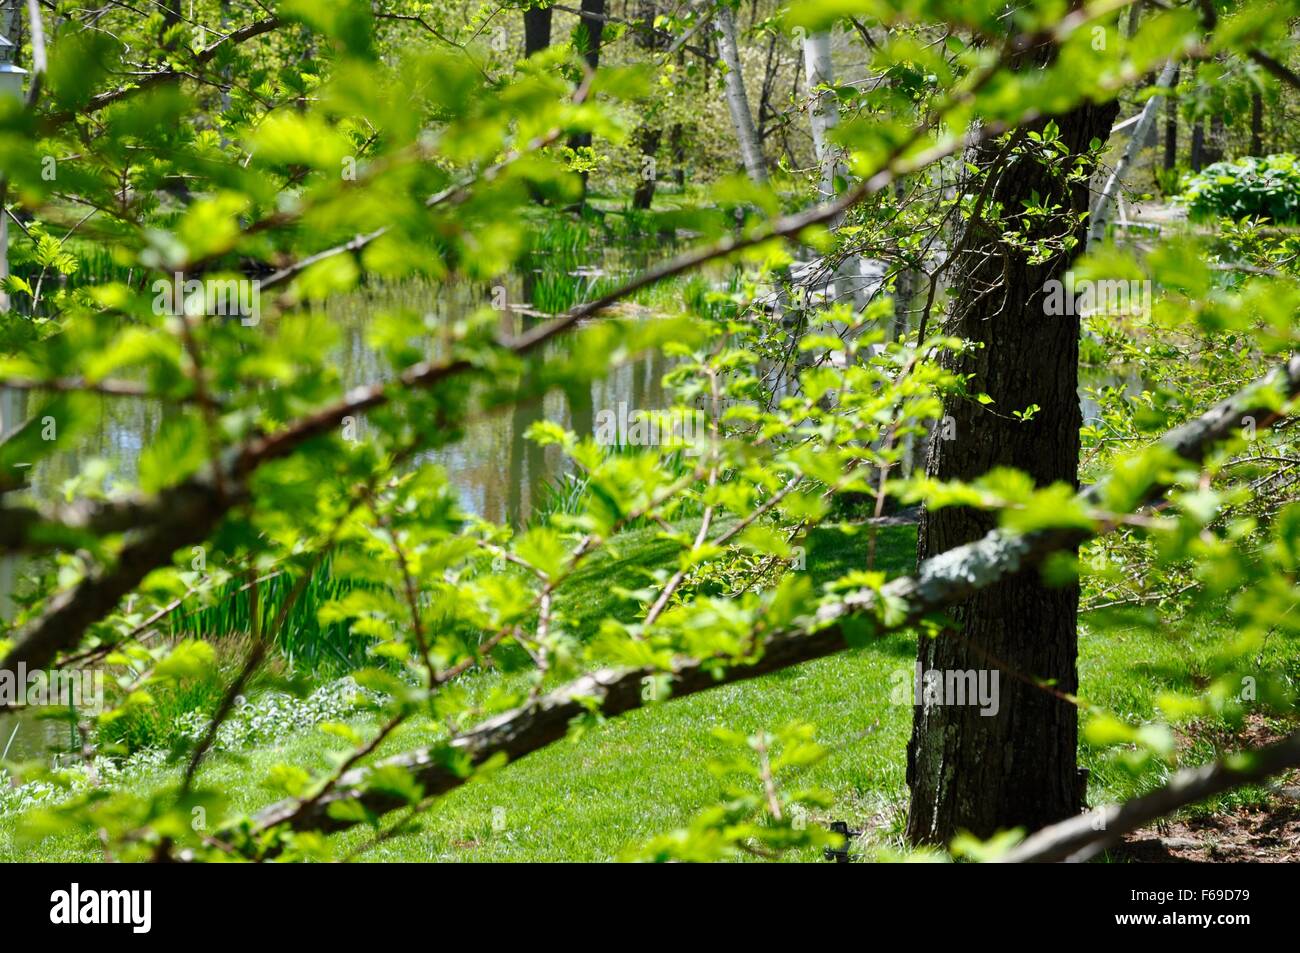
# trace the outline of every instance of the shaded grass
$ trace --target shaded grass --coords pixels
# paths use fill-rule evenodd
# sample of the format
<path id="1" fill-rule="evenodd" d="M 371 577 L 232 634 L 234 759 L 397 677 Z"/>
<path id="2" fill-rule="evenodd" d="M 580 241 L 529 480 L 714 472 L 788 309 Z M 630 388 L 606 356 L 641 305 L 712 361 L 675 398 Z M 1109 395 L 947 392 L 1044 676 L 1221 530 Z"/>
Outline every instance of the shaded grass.
<path id="1" fill-rule="evenodd" d="M 1165 720 L 1155 704 L 1161 693 L 1173 691 L 1197 696 L 1220 668 L 1226 633 L 1208 621 L 1195 621 L 1152 631 L 1146 628 L 1093 630 L 1084 619 L 1080 632 L 1079 670 L 1082 701 L 1105 710 L 1131 725 Z M 1200 717 L 1176 727 L 1178 766 L 1205 764 L 1228 752 L 1268 742 L 1261 735 L 1278 736 L 1296 727 L 1261 705 L 1245 707 L 1251 721 L 1248 725 L 1228 715 Z M 1173 770 L 1162 762 L 1152 761 L 1137 768 L 1126 765 L 1119 749 L 1097 749 L 1084 744 L 1080 750 L 1080 765 L 1090 770 L 1090 804 L 1116 803 L 1144 793 L 1167 779 Z M 1262 806 L 1270 800 L 1266 787 L 1244 786 L 1187 808 L 1189 814 L 1202 814 L 1246 806 Z M 1294 679 L 1296 664 L 1294 645 L 1277 638 L 1253 662 L 1255 672 L 1289 672 Z"/>

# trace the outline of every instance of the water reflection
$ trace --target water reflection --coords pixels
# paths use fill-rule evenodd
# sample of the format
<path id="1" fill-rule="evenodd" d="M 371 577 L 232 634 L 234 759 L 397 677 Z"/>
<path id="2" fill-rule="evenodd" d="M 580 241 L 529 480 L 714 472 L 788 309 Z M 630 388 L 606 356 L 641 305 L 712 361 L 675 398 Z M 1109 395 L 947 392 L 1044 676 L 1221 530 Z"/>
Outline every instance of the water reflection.
<path id="1" fill-rule="evenodd" d="M 550 420 L 582 434 L 591 434 L 598 410 L 625 402 L 638 409 L 661 408 L 666 400 L 660 380 L 668 367 L 661 355 L 651 355 L 612 370 L 607 379 L 567 392 L 555 391 L 505 410 L 474 414 L 466 426 L 463 439 L 423 457 L 446 468 L 467 512 L 493 521 L 526 522 L 545 490 L 566 468 L 558 448 L 541 448 L 524 436 L 535 421 Z M 438 286 L 413 282 L 375 287 L 333 301 L 325 312 L 344 337 L 334 357 L 345 386 L 376 380 L 389 374 L 381 355 L 366 342 L 371 315 L 387 310 L 410 309 L 432 316 L 439 325 L 460 320 L 488 300 L 492 289 L 480 286 Z M 57 499 L 66 481 L 82 473 L 88 461 L 98 458 L 108 462 L 112 480 L 135 482 L 141 450 L 156 433 L 170 409 L 158 402 L 106 397 L 97 401 L 97 420 L 66 450 L 53 454 L 30 470 L 28 496 L 38 502 Z M 41 396 L 0 388 L 6 432 L 20 425 L 43 404 Z M 520 334 L 545 319 L 532 314 L 513 312 L 503 316 L 503 333 Z M 529 282 L 517 278 L 506 283 L 511 303 L 528 302 Z M 0 574 L 0 598 L 9 592 Z"/>

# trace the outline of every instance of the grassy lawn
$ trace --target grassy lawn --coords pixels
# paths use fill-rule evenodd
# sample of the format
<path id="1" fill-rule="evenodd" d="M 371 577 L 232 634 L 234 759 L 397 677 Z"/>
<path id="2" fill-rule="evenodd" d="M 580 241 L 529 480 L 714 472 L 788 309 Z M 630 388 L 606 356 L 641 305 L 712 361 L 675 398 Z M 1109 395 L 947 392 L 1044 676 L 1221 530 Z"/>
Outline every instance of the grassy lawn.
<path id="1" fill-rule="evenodd" d="M 895 636 L 846 654 L 619 717 L 577 739 L 557 744 L 448 794 L 406 834 L 368 850 L 365 859 L 405 861 L 456 860 L 481 861 L 610 860 L 629 845 L 687 823 L 698 810 L 716 802 L 721 787 L 706 765 L 722 749 L 709 732 L 716 726 L 749 732 L 798 720 L 812 721 L 831 754 L 804 779 L 830 792 L 836 803 L 820 820 L 842 819 L 872 831 L 872 843 L 898 847 L 905 803 L 904 754 L 911 723 L 911 706 L 890 704 L 891 674 L 914 664 L 915 637 Z M 1215 648 L 1213 632 L 1156 638 L 1145 632 L 1111 634 L 1104 643 L 1085 628 L 1081 633 L 1082 697 L 1139 722 L 1153 717 L 1152 700 L 1165 687 L 1187 687 Z M 289 736 L 276 746 L 214 757 L 201 773 L 202 784 L 222 791 L 235 811 L 250 811 L 275 798 L 260 782 L 272 765 L 282 762 L 323 769 L 340 742 L 312 730 Z M 628 538 L 615 556 L 592 561 L 575 592 L 573 608 L 591 620 L 618 609 L 612 583 L 634 586 L 640 574 L 673 551 L 647 532 Z M 87 860 L 101 857 L 98 845 L 86 835 L 53 835 L 35 843 L 16 840 L 16 817 L 0 817 L 0 860 Z M 1106 754 L 1083 748 L 1080 759 L 1092 772 L 1091 803 L 1121 799 L 1158 781 L 1164 768 L 1132 775 Z M 826 531 L 810 539 L 806 568 L 818 584 L 862 564 L 865 539 Z M 912 526 L 881 529 L 876 566 L 898 574 L 913 566 L 915 538 Z M 429 742 L 432 726 L 413 722 L 380 749 L 383 755 Z M 1182 755 L 1193 764 L 1213 756 L 1212 744 L 1198 734 Z M 367 831 L 338 835 L 343 851 L 369 840 Z M 132 781 L 141 789 L 162 785 L 166 777 L 156 773 Z M 480 676 L 470 690 L 485 691 L 497 675 Z M 1259 796 L 1249 791 L 1233 795 L 1238 801 Z"/>

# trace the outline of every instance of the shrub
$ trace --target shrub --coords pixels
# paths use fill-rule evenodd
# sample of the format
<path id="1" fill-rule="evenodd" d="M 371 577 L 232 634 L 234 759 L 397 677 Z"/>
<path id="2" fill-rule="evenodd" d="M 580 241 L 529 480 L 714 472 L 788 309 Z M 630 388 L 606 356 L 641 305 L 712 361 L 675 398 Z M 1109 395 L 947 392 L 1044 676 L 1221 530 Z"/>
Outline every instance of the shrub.
<path id="1" fill-rule="evenodd" d="M 248 655 L 250 643 L 246 636 L 227 636 L 212 641 L 212 662 L 180 677 L 143 685 L 148 699 L 118 708 L 117 717 L 101 720 L 97 727 L 97 740 L 105 753 L 120 757 L 146 750 L 169 750 L 188 740 L 187 727 L 196 715 L 204 722 L 214 714 L 232 681 Z M 259 695 L 268 681 L 274 681 L 280 674 L 278 660 L 272 660 L 247 686 L 246 695 Z"/>
<path id="2" fill-rule="evenodd" d="M 1166 198 L 1177 198 L 1182 191 L 1182 184 L 1184 177 L 1190 174 L 1188 168 L 1180 162 L 1172 168 L 1167 169 L 1160 166 L 1153 167 L 1153 174 L 1156 186 L 1160 194 Z"/>
<path id="3" fill-rule="evenodd" d="M 1187 205 L 1192 219 L 1227 217 L 1234 219 L 1260 218 L 1279 223 L 1300 222 L 1300 164 L 1294 154 L 1276 154 L 1265 157 L 1246 157 L 1234 161 L 1214 163 L 1187 180 L 1182 199 Z"/>

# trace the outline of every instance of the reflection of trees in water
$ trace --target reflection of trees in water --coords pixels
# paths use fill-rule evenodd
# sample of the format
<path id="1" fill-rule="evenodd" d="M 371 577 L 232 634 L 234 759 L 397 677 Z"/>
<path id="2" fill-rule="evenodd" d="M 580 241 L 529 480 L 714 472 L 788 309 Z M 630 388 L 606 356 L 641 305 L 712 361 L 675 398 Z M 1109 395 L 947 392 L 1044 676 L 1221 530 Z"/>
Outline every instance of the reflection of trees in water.
<path id="1" fill-rule="evenodd" d="M 656 351 L 636 361 L 611 369 L 606 377 L 588 385 L 569 388 L 562 394 L 554 393 L 514 405 L 511 412 L 507 444 L 505 520 L 519 526 L 529 518 L 545 486 L 570 469 L 571 465 L 556 448 L 541 448 L 524 436 L 535 421 L 548 419 L 567 427 L 581 439 L 594 434 L 598 412 L 608 410 L 616 412 L 620 402 L 635 410 L 662 408 L 666 404 L 661 380 L 668 368 L 668 361 L 661 352 Z M 526 331 L 542 321 L 537 318 L 523 318 L 521 331 Z M 500 518 L 500 514 L 488 512 L 481 514 L 488 518 Z"/>
<path id="2" fill-rule="evenodd" d="M 583 437 L 593 434 L 597 411 L 625 402 L 639 409 L 663 407 L 661 380 L 670 362 L 656 353 L 611 370 L 607 376 L 588 386 L 552 393 L 495 413 L 474 415 L 467 423 L 463 439 L 421 457 L 446 469 L 465 507 L 485 519 L 523 524 L 536 506 L 544 486 L 571 467 L 557 448 L 543 448 L 523 436 L 534 421 L 551 418 Z M 87 462 L 97 457 L 109 463 L 108 481 L 135 482 L 142 449 L 154 440 L 163 423 L 184 412 L 178 404 L 120 398 L 94 398 L 92 416 L 70 446 L 36 462 L 28 473 L 30 487 L 21 493 L 37 502 L 58 499 L 63 483 L 84 474 Z M 400 285 L 375 284 L 361 292 L 330 301 L 324 313 L 342 335 L 330 361 L 344 387 L 391 376 L 391 369 L 366 340 L 371 317 L 381 311 L 403 308 L 433 317 L 434 326 L 456 320 L 489 303 L 491 290 L 462 283 L 439 287 L 414 280 Z M 11 740 L 10 758 L 31 758 L 67 743 L 64 723 L 0 715 L 0 753 Z M 0 388 L 0 434 L 7 435 L 45 407 L 46 397 L 33 392 Z M 0 620 L 12 618 L 12 595 L 24 576 L 20 557 L 4 556 L 0 558 Z M 511 301 L 530 302 L 536 273 L 527 272 L 504 280 Z M 520 333 L 545 320 L 533 318 L 505 314 L 509 333 Z M 428 357 L 437 358 L 435 335 L 429 334 Z"/>
<path id="3" fill-rule="evenodd" d="M 551 418 L 584 437 L 594 432 L 596 413 L 624 402 L 638 409 L 662 407 L 661 378 L 668 365 L 662 354 L 656 354 L 610 370 L 609 375 L 588 387 L 553 393 L 500 412 L 474 415 L 467 423 L 463 439 L 420 458 L 445 467 L 466 508 L 488 520 L 526 521 L 546 483 L 570 467 L 557 448 L 540 448 L 523 436 L 534 421 Z M 341 339 L 329 361 L 344 387 L 391 376 L 392 370 L 366 340 L 373 315 L 399 308 L 430 316 L 432 326 L 445 325 L 491 303 L 492 287 L 459 282 L 440 286 L 417 280 L 394 285 L 375 283 L 360 291 L 330 301 L 323 314 L 340 331 Z M 39 461 L 29 472 L 31 498 L 48 501 L 58 496 L 65 481 L 82 475 L 87 461 L 100 457 L 109 463 L 109 480 L 135 481 L 141 453 L 169 417 L 183 412 L 178 405 L 118 398 L 99 398 L 92 418 L 70 447 Z M 46 401 L 41 395 L 11 390 L 3 392 L 3 426 L 11 430 L 39 411 Z M 539 274 L 528 270 L 499 280 L 511 302 L 530 302 Z M 519 333 L 546 320 L 505 313 L 502 332 Z M 7 598 L 6 576 L 14 571 L 0 560 L 0 610 Z M 437 335 L 428 334 L 428 357 L 437 358 Z M 274 326 L 268 323 L 265 333 L 274 333 Z"/>
<path id="4" fill-rule="evenodd" d="M 5 439 L 26 420 L 27 391 L 0 387 L 0 440 Z M 12 618 L 14 608 L 12 600 L 18 569 L 18 557 L 11 555 L 5 555 L 0 558 L 0 620 L 7 620 Z M 4 744 L 6 739 L 0 735 L 0 749 Z"/>
<path id="5" fill-rule="evenodd" d="M 511 421 L 508 439 L 507 494 L 506 520 L 516 526 L 522 525 L 531 509 L 536 503 L 544 472 L 544 449 L 534 441 L 527 439 L 526 435 L 531 425 L 543 418 L 544 399 L 538 398 L 515 403 L 511 411 Z M 533 385 L 533 372 L 528 368 L 521 386 L 527 392 Z M 521 331 L 526 332 L 539 323 L 537 319 L 524 316 Z M 527 481 L 527 493 L 525 497 L 525 481 Z"/>
<path id="6" fill-rule="evenodd" d="M 591 385 L 587 384 L 570 389 L 566 396 L 569 404 L 570 428 L 580 439 L 591 436 L 594 430 L 594 419 L 595 411 Z"/>

